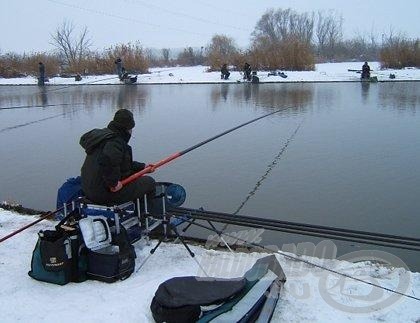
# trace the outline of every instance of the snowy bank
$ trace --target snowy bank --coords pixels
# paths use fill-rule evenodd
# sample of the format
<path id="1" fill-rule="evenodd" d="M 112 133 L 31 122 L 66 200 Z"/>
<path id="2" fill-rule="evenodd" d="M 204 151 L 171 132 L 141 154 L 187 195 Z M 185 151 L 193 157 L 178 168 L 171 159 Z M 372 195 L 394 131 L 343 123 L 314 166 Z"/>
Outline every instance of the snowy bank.
<path id="1" fill-rule="evenodd" d="M 167 243 L 162 244 L 141 269 L 124 281 L 108 284 L 95 281 L 89 281 L 58 286 L 33 280 L 27 274 L 30 268 L 31 255 L 37 239 L 37 232 L 42 229 L 51 229 L 54 223 L 44 220 L 0 244 L 0 310 L 2 322 L 57 322 L 58 316 L 60 322 L 73 322 L 77 320 L 81 322 L 154 322 L 149 308 L 153 296 L 159 284 L 168 279 L 176 276 L 199 275 L 200 271 L 196 263 L 189 255 L 182 245 Z M 342 322 L 352 321 L 365 322 L 417 322 L 420 318 L 420 307 L 418 301 L 406 297 L 394 296 L 390 293 L 353 280 L 343 279 L 322 270 L 300 262 L 290 260 L 278 255 L 279 260 L 286 274 L 287 281 L 274 314 L 273 322 L 325 322 L 329 321 Z M 403 282 L 408 284 L 402 292 L 415 297 L 420 297 L 420 274 L 408 272 L 401 268 L 393 269 L 366 262 L 353 263 L 335 260 L 322 260 L 317 258 L 305 257 L 307 260 L 388 288 L 394 289 Z M 261 253 L 232 253 L 221 251 L 208 250 L 197 246 L 192 246 L 198 261 L 206 268 L 219 268 L 218 273 L 224 277 L 235 277 L 240 276 L 251 267 L 255 260 L 266 255 Z M 35 216 L 24 216 L 0 209 L 0 238 L 5 235 L 35 220 Z M 137 265 L 148 255 L 151 247 L 136 243 Z M 157 243 L 152 240 L 152 246 Z"/>
<path id="2" fill-rule="evenodd" d="M 221 80 L 220 76 L 220 72 L 207 72 L 208 66 L 194 66 L 192 67 L 181 67 L 151 68 L 149 74 L 142 74 L 138 75 L 137 84 L 182 84 L 191 83 L 202 84 L 225 83 L 234 83 L 243 82 L 242 74 L 237 71 L 232 71 L 229 80 Z M 261 83 L 277 83 L 300 82 L 360 82 L 360 74 L 350 70 L 360 70 L 364 62 L 344 62 L 342 63 L 334 63 L 316 64 L 316 71 L 282 71 L 287 75 L 287 79 L 280 76 L 268 76 L 268 72 L 257 72 Z M 369 64 L 372 70 L 371 76 L 376 76 L 379 82 L 386 81 L 392 82 L 399 81 L 420 81 L 420 69 L 410 68 L 399 70 L 392 69 L 380 70 L 378 62 L 370 62 Z M 46 85 L 72 85 L 95 84 L 101 85 L 110 84 L 122 84 L 116 75 L 101 75 L 99 76 L 84 76 L 82 81 L 77 82 L 72 78 L 52 77 Z M 0 78 L 0 85 L 37 85 L 37 77 L 25 77 L 23 78 Z M 396 79 L 390 79 L 390 74 L 394 74 Z"/>

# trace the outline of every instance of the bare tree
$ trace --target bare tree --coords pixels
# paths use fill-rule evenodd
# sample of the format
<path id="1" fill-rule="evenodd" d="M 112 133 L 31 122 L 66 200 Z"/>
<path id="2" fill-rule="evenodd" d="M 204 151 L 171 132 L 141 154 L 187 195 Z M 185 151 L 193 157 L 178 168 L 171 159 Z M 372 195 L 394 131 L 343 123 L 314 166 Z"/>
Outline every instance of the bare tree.
<path id="1" fill-rule="evenodd" d="M 188 47 L 184 48 L 183 52 L 179 53 L 177 57 L 177 62 L 182 66 L 192 66 L 196 65 L 196 56 L 197 56 L 192 47 Z"/>
<path id="2" fill-rule="evenodd" d="M 207 59 L 211 69 L 220 69 L 221 65 L 225 63 L 228 64 L 232 64 L 235 56 L 239 52 L 233 38 L 223 35 L 214 35 L 211 40 L 210 44 L 206 48 Z"/>
<path id="3" fill-rule="evenodd" d="M 160 51 L 162 51 L 162 55 L 164 63 L 164 64 L 168 65 L 169 64 L 170 50 L 169 48 L 164 48 Z"/>
<path id="4" fill-rule="evenodd" d="M 51 35 L 52 39 L 51 45 L 54 45 L 64 60 L 65 64 L 66 64 L 71 68 L 80 68 L 80 64 L 83 58 L 89 53 L 90 47 L 93 44 L 88 36 L 88 30 L 86 26 L 79 35 L 75 35 L 75 27 L 73 23 L 69 21 L 65 20 L 62 25 L 57 28 L 54 34 Z"/>
<path id="5" fill-rule="evenodd" d="M 308 14 L 308 13 L 299 14 L 291 9 L 276 9 L 278 10 L 270 9 L 259 20 L 252 35 L 253 37 L 254 43 L 261 41 L 265 42 L 269 41 L 270 43 L 275 44 L 293 38 L 307 44 L 311 43 L 313 35 L 314 23 L 314 17 L 313 13 Z"/>
<path id="6" fill-rule="evenodd" d="M 343 19 L 341 15 L 339 15 L 333 11 L 326 13 L 322 11 L 319 11 L 317 17 L 318 17 L 317 22 L 315 34 L 317 39 L 317 43 L 319 52 L 319 55 L 329 58 L 334 57 L 337 44 L 342 40 L 342 31 Z"/>
<path id="7" fill-rule="evenodd" d="M 252 64 L 257 68 L 268 70 L 277 69 L 309 70 L 314 68 L 314 57 L 312 51 L 312 42 L 314 26 L 314 13 L 306 13 L 300 14 L 291 9 L 276 9 L 278 10 L 270 9 L 263 15 L 257 23 L 252 35 L 253 39 L 251 50 Z"/>

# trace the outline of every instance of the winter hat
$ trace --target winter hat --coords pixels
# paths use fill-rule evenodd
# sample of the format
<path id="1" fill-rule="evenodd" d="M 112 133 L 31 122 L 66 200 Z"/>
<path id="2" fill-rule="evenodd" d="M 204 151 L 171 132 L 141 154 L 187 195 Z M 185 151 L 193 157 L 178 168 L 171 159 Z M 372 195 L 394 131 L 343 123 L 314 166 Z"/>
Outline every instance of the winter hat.
<path id="1" fill-rule="evenodd" d="M 115 114 L 113 120 L 114 124 L 119 127 L 128 130 L 134 128 L 135 124 L 134 118 L 132 112 L 126 109 L 119 109 Z"/>

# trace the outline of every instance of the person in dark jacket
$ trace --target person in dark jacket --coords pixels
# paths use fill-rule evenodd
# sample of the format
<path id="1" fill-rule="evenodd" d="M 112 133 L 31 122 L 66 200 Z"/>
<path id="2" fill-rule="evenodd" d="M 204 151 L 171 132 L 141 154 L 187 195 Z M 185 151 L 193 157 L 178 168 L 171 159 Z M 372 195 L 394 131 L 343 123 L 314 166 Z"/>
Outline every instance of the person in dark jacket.
<path id="1" fill-rule="evenodd" d="M 229 77 L 230 76 L 230 72 L 228 70 L 227 64 L 223 64 L 221 70 L 221 79 L 227 80 Z"/>
<path id="2" fill-rule="evenodd" d="M 45 65 L 41 62 L 40 61 L 38 65 L 39 69 L 39 72 L 38 85 L 45 85 Z"/>
<path id="3" fill-rule="evenodd" d="M 124 69 L 123 64 L 121 58 L 118 57 L 114 62 L 116 66 L 116 71 L 118 76 L 121 81 L 123 80 L 126 73 L 125 72 L 125 67 Z"/>
<path id="4" fill-rule="evenodd" d="M 361 76 L 362 79 L 369 79 L 370 77 L 370 67 L 367 62 L 365 62 L 362 67 L 362 71 Z"/>
<path id="5" fill-rule="evenodd" d="M 249 81 L 251 81 L 251 72 L 252 70 L 250 64 L 247 63 L 247 61 L 244 65 L 243 69 L 244 75 L 244 77 L 243 78 Z"/>
<path id="6" fill-rule="evenodd" d="M 150 199 L 154 196 L 155 188 L 155 182 L 153 178 L 149 176 L 143 176 L 124 186 L 121 184 L 121 180 L 145 168 L 145 164 L 133 160 L 132 155 L 132 149 L 128 143 L 130 139 L 132 130 L 135 125 L 133 115 L 129 110 L 123 109 L 119 109 L 115 114 L 113 119 L 106 128 L 100 129 L 94 129 L 81 136 L 80 144 L 85 150 L 87 154 L 83 165 L 81 169 L 82 189 L 88 199 L 95 203 L 108 205 L 124 203 L 129 201 L 133 201 L 138 198 L 143 198 L 146 193 Z M 153 165 L 150 165 L 154 171 Z"/>

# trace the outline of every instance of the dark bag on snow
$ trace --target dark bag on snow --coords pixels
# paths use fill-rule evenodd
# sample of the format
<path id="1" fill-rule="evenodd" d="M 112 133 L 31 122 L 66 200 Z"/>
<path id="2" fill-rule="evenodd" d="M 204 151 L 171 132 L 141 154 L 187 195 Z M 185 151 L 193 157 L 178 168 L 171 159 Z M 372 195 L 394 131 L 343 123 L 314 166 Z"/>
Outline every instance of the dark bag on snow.
<path id="1" fill-rule="evenodd" d="M 80 232 L 77 227 L 67 227 L 67 231 L 61 227 L 65 221 L 61 221 L 56 227 L 56 230 L 41 230 L 38 234 L 39 237 L 32 255 L 31 265 L 31 269 L 28 273 L 29 276 L 37 280 L 56 284 L 60 285 L 64 285 L 71 281 L 74 282 L 81 282 L 86 280 L 86 271 L 87 263 L 86 252 Z"/>
<path id="2" fill-rule="evenodd" d="M 121 225 L 121 229 L 120 233 L 113 236 L 113 240 L 111 244 L 102 248 L 93 250 L 88 250 L 88 265 L 87 274 L 88 278 L 110 283 L 128 278 L 133 273 L 135 266 L 135 260 L 136 256 L 134 248 L 130 243 L 126 230 Z"/>
<path id="3" fill-rule="evenodd" d="M 156 292 L 151 304 L 151 311 L 156 322 L 195 322 L 199 319 L 201 312 L 201 306 L 205 306 L 222 303 L 239 294 L 244 288 L 246 284 L 245 278 L 235 279 L 205 278 L 201 278 L 190 276 L 188 277 L 176 277 L 168 280 L 161 284 Z"/>
<path id="4" fill-rule="evenodd" d="M 158 288 L 150 306 L 154 320 L 159 323 L 195 322 L 204 323 L 210 322 L 215 319 L 224 322 L 239 322 L 243 323 L 256 322 L 269 322 L 276 305 L 280 289 L 286 279 L 283 271 L 275 256 L 271 255 L 257 260 L 255 264 L 240 278 L 228 279 L 190 277 L 176 277 L 163 282 Z M 213 309 L 205 309 L 208 305 L 213 305 Z M 239 302 L 247 296 L 247 301 L 241 303 Z"/>
<path id="5" fill-rule="evenodd" d="M 79 232 L 70 233 L 62 230 L 47 230 L 38 232 L 39 237 L 32 255 L 31 270 L 28 272 L 29 276 L 37 280 L 56 284 L 60 285 L 64 285 L 71 281 L 74 282 L 81 282 L 86 280 L 86 249 L 81 245 L 82 241 Z"/>

